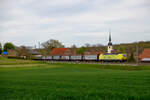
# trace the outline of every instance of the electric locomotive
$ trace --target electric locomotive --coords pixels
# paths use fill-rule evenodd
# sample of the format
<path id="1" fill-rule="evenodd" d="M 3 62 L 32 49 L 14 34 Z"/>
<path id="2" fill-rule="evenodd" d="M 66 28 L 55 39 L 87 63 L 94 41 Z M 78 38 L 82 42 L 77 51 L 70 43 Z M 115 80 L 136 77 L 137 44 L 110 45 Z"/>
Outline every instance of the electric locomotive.
<path id="1" fill-rule="evenodd" d="M 118 61 L 122 62 L 127 61 L 127 55 L 126 54 L 114 53 L 107 53 L 99 55 L 99 61 L 105 61 L 103 62 L 113 61 L 117 62 Z"/>

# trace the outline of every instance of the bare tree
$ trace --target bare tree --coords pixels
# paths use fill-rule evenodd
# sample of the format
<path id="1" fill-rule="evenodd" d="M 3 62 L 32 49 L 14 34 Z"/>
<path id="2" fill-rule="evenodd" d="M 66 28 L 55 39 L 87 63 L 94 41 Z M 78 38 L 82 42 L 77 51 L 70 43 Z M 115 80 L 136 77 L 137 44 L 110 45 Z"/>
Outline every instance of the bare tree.
<path id="1" fill-rule="evenodd" d="M 29 50 L 30 49 L 25 46 L 20 46 L 20 47 L 19 51 L 21 56 L 25 57 L 29 57 L 30 55 Z"/>
<path id="2" fill-rule="evenodd" d="M 71 49 L 76 49 L 77 47 L 74 43 L 71 47 Z"/>
<path id="3" fill-rule="evenodd" d="M 63 46 L 62 43 L 57 40 L 51 39 L 41 44 L 44 49 L 46 50 L 46 54 L 50 54 L 48 53 L 54 48 L 64 48 L 64 44 Z"/>
<path id="4" fill-rule="evenodd" d="M 86 42 L 85 47 L 90 47 L 91 46 L 88 42 L 87 44 Z"/>

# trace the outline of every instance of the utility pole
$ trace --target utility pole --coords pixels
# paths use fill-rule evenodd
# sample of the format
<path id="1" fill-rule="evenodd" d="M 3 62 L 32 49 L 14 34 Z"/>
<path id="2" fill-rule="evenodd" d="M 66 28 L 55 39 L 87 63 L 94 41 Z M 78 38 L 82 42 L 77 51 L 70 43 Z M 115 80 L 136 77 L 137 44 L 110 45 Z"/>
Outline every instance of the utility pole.
<path id="1" fill-rule="evenodd" d="M 40 42 L 38 43 L 39 47 L 39 51 L 40 49 Z"/>
<path id="2" fill-rule="evenodd" d="M 40 42 L 38 42 L 39 50 L 40 53 Z"/>
<path id="3" fill-rule="evenodd" d="M 138 41 L 136 46 L 137 58 L 137 66 L 139 62 L 139 52 Z"/>

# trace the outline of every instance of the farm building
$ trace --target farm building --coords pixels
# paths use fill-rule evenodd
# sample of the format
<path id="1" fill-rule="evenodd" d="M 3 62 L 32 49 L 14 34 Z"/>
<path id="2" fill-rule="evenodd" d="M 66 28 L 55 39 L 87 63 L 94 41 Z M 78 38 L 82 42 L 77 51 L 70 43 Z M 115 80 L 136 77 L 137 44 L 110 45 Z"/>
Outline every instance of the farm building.
<path id="1" fill-rule="evenodd" d="M 54 48 L 50 53 L 50 55 L 71 55 L 72 53 L 72 51 L 68 48 Z"/>
<path id="2" fill-rule="evenodd" d="M 57 60 L 60 59 L 64 60 L 62 59 L 66 60 L 64 59 L 69 59 L 70 58 L 70 54 L 71 55 L 74 53 L 71 49 L 67 48 L 55 48 L 50 52 L 50 56 L 46 56 L 51 59 Z M 54 58 L 52 58 L 52 57 L 53 57 Z"/>
<path id="3" fill-rule="evenodd" d="M 140 57 L 140 61 L 145 62 L 150 62 L 150 49 L 144 49 L 144 50 L 140 56 L 139 59 Z"/>
<path id="4" fill-rule="evenodd" d="M 13 57 L 17 57 L 18 55 L 18 54 L 17 50 L 11 50 L 11 49 L 7 51 L 8 53 L 8 55 L 6 56 Z"/>
<path id="5" fill-rule="evenodd" d="M 40 59 L 42 56 L 39 51 L 38 49 L 29 49 L 29 54 L 33 56 L 33 58 L 38 59 Z"/>

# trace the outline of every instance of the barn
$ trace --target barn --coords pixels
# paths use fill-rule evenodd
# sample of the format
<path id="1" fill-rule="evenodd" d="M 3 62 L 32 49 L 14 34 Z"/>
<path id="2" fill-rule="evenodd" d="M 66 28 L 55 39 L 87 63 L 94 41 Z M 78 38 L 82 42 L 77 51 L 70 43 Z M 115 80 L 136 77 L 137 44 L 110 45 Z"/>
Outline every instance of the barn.
<path id="1" fill-rule="evenodd" d="M 72 54 L 72 51 L 68 48 L 54 48 L 50 53 L 51 56 L 53 56 L 53 60 L 61 60 L 59 59 L 64 60 L 68 60 L 70 55 Z"/>
<path id="2" fill-rule="evenodd" d="M 150 49 L 143 49 L 145 50 L 141 53 L 140 57 L 140 61 L 143 62 L 150 62 Z"/>

